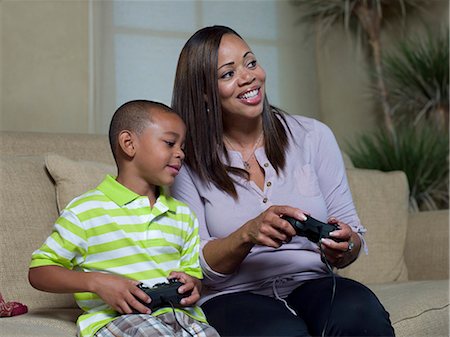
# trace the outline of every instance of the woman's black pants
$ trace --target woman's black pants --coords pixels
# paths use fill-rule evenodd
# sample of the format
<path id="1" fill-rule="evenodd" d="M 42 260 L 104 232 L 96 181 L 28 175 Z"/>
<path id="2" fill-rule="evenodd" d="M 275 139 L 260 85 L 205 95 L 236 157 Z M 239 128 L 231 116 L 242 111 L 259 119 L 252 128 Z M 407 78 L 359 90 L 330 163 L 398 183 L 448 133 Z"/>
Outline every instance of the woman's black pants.
<path id="1" fill-rule="evenodd" d="M 204 303 L 202 307 L 210 324 L 224 337 L 231 336 L 275 336 L 279 337 L 310 336 L 321 336 L 325 325 L 326 325 L 324 336 L 395 336 L 388 313 L 372 291 L 360 283 L 346 278 L 336 277 L 335 297 L 331 306 L 331 299 L 333 288 L 333 281 L 331 277 L 327 277 L 314 280 L 307 281 L 293 291 L 286 299 L 288 306 L 296 311 L 297 316 L 290 312 L 284 303 L 271 297 L 244 292 L 221 295 L 213 298 Z"/>

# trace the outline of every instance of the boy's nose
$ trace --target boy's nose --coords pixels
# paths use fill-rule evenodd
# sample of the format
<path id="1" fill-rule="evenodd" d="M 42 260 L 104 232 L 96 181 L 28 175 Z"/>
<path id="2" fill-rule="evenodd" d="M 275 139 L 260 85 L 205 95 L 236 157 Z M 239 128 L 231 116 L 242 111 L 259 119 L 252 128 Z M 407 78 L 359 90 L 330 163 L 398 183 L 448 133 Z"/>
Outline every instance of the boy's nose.
<path id="1" fill-rule="evenodd" d="M 177 149 L 175 155 L 176 157 L 181 159 L 182 161 L 185 157 L 185 154 L 183 150 L 184 149 L 179 148 L 181 149 Z"/>

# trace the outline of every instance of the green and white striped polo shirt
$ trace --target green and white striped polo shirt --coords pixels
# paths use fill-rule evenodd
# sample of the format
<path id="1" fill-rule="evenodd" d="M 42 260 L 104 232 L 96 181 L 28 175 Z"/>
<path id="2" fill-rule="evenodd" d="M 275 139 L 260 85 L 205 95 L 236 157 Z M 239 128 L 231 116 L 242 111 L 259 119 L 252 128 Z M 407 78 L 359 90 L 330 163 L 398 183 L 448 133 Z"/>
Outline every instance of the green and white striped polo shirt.
<path id="1" fill-rule="evenodd" d="M 103 271 L 121 275 L 128 278 L 141 281 L 147 286 L 167 281 L 167 277 L 171 271 L 183 271 L 190 275 L 198 278 L 202 277 L 199 261 L 199 240 L 197 219 L 187 205 L 164 194 L 162 190 L 152 209 L 148 197 L 138 195 L 116 181 L 113 177 L 108 175 L 96 189 L 89 191 L 71 201 L 57 220 L 52 233 L 42 246 L 33 253 L 30 267 L 54 265 L 87 272 L 94 271 Z M 96 331 L 118 316 L 117 312 L 113 310 L 95 293 L 74 293 L 77 303 L 84 312 L 79 318 L 77 323 L 81 336 L 93 336 Z M 205 316 L 199 306 L 182 308 L 185 313 L 202 322 L 206 322 Z M 157 315 L 167 312 L 172 308 L 163 308 L 153 314 Z"/>

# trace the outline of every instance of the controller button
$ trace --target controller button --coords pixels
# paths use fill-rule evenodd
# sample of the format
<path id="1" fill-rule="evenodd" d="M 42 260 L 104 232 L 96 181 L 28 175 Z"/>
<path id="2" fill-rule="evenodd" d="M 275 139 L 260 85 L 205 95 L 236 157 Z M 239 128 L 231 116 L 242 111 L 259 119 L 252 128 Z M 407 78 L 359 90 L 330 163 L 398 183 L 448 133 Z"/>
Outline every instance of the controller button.
<path id="1" fill-rule="evenodd" d="M 347 252 L 348 252 L 352 251 L 355 245 L 355 244 L 350 238 L 350 241 L 348 243 L 348 247 Z"/>

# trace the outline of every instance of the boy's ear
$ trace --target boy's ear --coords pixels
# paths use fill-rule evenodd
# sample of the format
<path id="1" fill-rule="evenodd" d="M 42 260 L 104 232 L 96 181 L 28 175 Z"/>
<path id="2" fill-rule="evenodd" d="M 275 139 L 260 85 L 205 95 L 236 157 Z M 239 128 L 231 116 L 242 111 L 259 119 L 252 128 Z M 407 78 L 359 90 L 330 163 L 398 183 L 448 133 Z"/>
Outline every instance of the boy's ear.
<path id="1" fill-rule="evenodd" d="M 130 157 L 134 157 L 135 153 L 135 143 L 134 145 L 135 138 L 133 134 L 129 131 L 128 130 L 125 130 L 121 131 L 118 137 L 118 144 L 124 153 Z"/>

